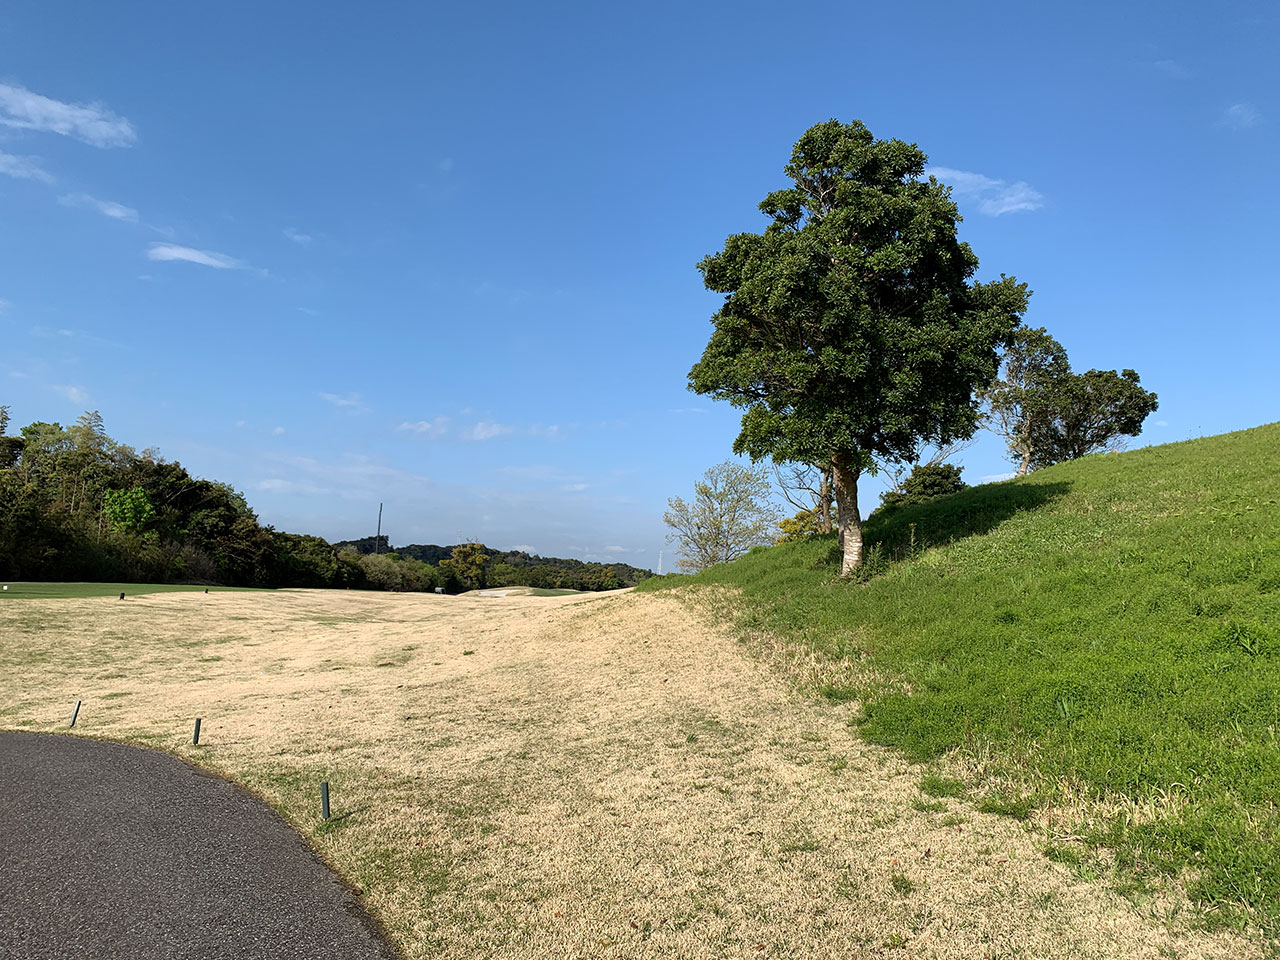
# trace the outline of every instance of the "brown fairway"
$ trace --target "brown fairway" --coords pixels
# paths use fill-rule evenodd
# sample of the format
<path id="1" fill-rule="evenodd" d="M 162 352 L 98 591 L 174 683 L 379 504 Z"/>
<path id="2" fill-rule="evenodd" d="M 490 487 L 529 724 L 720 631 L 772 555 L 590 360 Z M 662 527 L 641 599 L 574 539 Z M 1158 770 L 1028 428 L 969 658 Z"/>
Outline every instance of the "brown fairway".
<path id="1" fill-rule="evenodd" d="M 84 700 L 75 732 L 162 747 L 244 784 L 276 806 L 356 886 L 407 958 L 842 957 L 983 958 L 1260 957 L 1253 940 L 1188 928 L 1189 907 L 1172 892 L 1137 905 L 1043 857 L 1044 838 L 1012 820 L 979 813 L 961 800 L 922 810 L 919 769 L 856 738 L 848 710 L 803 696 L 788 669 L 715 624 L 697 598 L 623 593 L 583 599 L 282 591 L 274 593 L 158 594 L 129 599 L 31 600 L 0 603 L 0 728 L 64 731 L 73 701 Z M 335 820 L 319 822 L 317 787 L 332 782 Z M 189 744 L 194 717 L 204 717 L 200 747 Z"/>

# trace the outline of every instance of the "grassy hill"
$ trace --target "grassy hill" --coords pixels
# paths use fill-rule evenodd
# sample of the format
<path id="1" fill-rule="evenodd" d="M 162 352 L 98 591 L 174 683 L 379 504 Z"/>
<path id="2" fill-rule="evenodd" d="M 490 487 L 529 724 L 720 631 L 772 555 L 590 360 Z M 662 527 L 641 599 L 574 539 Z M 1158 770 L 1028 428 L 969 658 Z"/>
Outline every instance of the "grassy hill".
<path id="1" fill-rule="evenodd" d="M 781 545 L 699 574 L 645 582 L 639 590 L 695 584 L 728 586 L 742 591 L 732 606 L 744 630 L 784 637 L 832 667 L 815 685 L 826 697 L 851 703 L 863 736 L 939 766 L 922 783 L 925 792 L 971 791 L 982 806 L 1051 825 L 1049 855 L 1089 872 L 1104 868 L 1132 890 L 1160 872 L 1182 878 L 1211 921 L 1239 924 L 1252 919 L 1274 934 L 1280 929 L 1280 432 L 1280 423 L 1227 435 L 1081 460 L 868 520 L 867 540 L 875 544 L 867 582 L 840 582 L 833 537 Z M 945 778 L 943 770 L 963 770 L 965 785 Z"/>

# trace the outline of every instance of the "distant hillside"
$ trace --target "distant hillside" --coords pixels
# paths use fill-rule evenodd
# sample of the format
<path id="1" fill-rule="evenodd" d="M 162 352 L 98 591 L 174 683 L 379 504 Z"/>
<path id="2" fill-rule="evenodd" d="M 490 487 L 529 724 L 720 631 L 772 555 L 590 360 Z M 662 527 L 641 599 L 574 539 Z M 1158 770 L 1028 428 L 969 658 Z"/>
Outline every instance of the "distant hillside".
<path id="1" fill-rule="evenodd" d="M 869 559 L 865 582 L 841 582 L 834 536 L 766 548 L 691 577 L 656 578 L 641 589 L 723 584 L 706 598 L 731 596 L 742 632 L 795 648 L 812 691 L 850 708 L 864 736 L 938 767 L 923 771 L 922 792 L 950 796 L 970 791 L 981 808 L 1030 820 L 1046 828 L 1046 854 L 1085 875 L 1108 877 L 1135 894 L 1160 873 L 1183 881 L 1214 923 L 1250 919 L 1280 937 L 1280 440 L 1280 423 L 1245 431 L 1060 464 L 1016 480 L 979 486 L 920 505 L 875 513 L 866 524 Z"/>
<path id="2" fill-rule="evenodd" d="M 621 563 L 599 563 L 566 558 L 544 557 L 522 551 L 504 551 L 483 547 L 488 559 L 485 564 L 485 582 L 487 587 L 524 586 L 557 589 L 593 590 L 629 587 L 653 576 L 653 571 Z M 390 545 L 385 535 L 379 544 L 373 535 L 356 540 L 338 542 L 333 545 L 338 552 L 352 551 L 359 555 L 378 553 L 391 553 L 438 568 L 441 562 L 451 557 L 456 545 L 413 544 L 395 547 Z"/>
<path id="3" fill-rule="evenodd" d="M 0 403 L 0 578 L 10 581 L 192 583 L 261 587 L 298 587 L 459 592 L 485 586 L 522 586 L 551 589 L 606 590 L 633 585 L 653 574 L 635 567 L 539 557 L 519 552 L 489 551 L 482 568 L 473 564 L 440 566 L 454 548 L 415 544 L 391 553 L 385 537 L 375 555 L 373 537 L 334 546 L 320 537 L 278 531 L 260 521 L 243 495 L 226 484 L 191 476 L 180 464 L 167 462 L 152 450 L 139 452 L 110 438 L 97 411 L 88 411 L 67 429 L 58 423 L 34 422 L 8 437 L 9 409 Z"/>

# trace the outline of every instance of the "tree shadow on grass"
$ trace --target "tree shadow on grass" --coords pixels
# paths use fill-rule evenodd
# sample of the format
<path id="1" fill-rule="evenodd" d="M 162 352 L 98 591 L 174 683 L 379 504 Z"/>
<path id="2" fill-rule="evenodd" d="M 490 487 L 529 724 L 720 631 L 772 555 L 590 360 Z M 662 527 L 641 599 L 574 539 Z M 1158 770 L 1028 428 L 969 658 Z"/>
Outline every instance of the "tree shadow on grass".
<path id="1" fill-rule="evenodd" d="M 921 504 L 878 509 L 868 518 L 864 526 L 864 541 L 869 547 L 871 565 L 908 558 L 927 548 L 939 546 L 972 536 L 987 534 L 1018 513 L 1040 508 L 1066 495 L 1071 489 L 1070 482 L 1030 482 L 1025 480 L 983 484 Z M 840 561 L 839 546 L 834 543 L 829 561 L 837 565 Z"/>

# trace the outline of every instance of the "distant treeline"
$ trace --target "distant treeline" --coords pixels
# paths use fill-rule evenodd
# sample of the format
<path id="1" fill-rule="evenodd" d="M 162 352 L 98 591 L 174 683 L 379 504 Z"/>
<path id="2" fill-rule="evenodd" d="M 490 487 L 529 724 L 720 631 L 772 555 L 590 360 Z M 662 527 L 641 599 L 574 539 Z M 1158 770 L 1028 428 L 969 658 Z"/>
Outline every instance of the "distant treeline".
<path id="1" fill-rule="evenodd" d="M 455 559 L 463 548 L 477 549 L 485 555 L 480 571 L 472 571 L 472 576 L 481 580 L 478 587 L 521 586 L 583 590 L 607 590 L 630 586 L 654 575 L 652 571 L 621 563 L 586 562 L 574 559 L 544 557 L 519 550 L 501 551 L 477 543 L 447 546 L 415 544 L 392 548 L 384 535 L 379 544 L 374 536 L 333 544 L 341 552 L 350 550 L 361 556 L 377 553 L 394 555 L 404 561 L 413 561 L 446 571 L 456 569 Z"/>
<path id="2" fill-rule="evenodd" d="M 483 586 L 525 585 L 597 590 L 628 586 L 653 574 L 622 564 L 612 566 L 492 551 L 476 543 L 457 547 L 412 546 L 390 551 L 384 541 L 376 552 L 373 538 L 334 545 L 317 536 L 284 533 L 260 522 L 243 495 L 227 484 L 193 477 L 180 464 L 166 461 L 153 449 L 138 451 L 107 436 L 99 413 L 87 412 L 69 427 L 39 421 L 22 428 L 18 436 L 7 436 L 8 408 L 0 405 L 0 577 L 7 580 L 181 582 L 250 586 L 460 591 Z"/>

